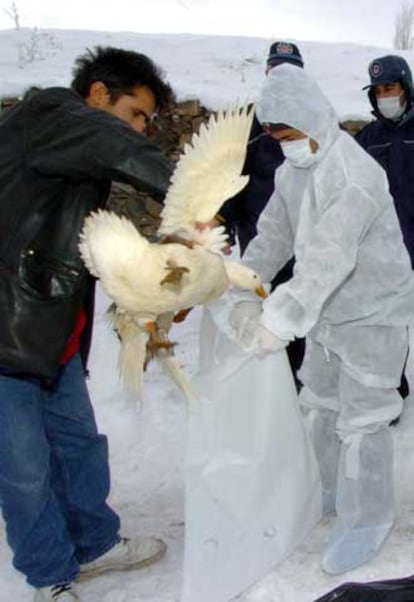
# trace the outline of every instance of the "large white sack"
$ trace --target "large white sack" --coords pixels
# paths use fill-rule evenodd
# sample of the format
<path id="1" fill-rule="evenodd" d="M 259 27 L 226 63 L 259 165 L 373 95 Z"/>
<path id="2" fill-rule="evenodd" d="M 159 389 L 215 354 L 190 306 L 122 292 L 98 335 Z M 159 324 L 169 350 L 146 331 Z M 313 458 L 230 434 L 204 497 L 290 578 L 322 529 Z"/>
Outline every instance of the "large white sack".
<path id="1" fill-rule="evenodd" d="M 200 368 L 195 380 L 200 399 L 189 409 L 186 469 L 186 532 L 182 602 L 226 602 L 241 593 L 284 559 L 321 518 L 321 490 L 317 464 L 301 418 L 295 387 L 285 351 L 270 355 L 262 359 L 242 351 L 217 325 L 225 328 L 230 303 L 224 299 L 204 311 L 201 331 Z"/>

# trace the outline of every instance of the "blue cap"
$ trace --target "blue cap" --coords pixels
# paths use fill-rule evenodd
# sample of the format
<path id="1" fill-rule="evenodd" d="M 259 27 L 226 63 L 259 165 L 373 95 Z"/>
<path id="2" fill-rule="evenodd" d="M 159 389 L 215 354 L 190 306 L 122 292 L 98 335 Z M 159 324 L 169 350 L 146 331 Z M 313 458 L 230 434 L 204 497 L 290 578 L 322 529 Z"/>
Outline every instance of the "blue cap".
<path id="1" fill-rule="evenodd" d="M 373 86 L 393 83 L 399 81 L 403 83 L 406 83 L 408 88 L 412 88 L 412 78 L 411 71 L 405 59 L 399 56 L 393 55 L 386 55 L 386 56 L 375 59 L 369 64 L 368 70 L 370 78 L 370 84 L 366 85 L 363 89 L 371 88 Z"/>
<path id="2" fill-rule="evenodd" d="M 300 52 L 296 44 L 288 42 L 282 41 L 276 41 L 271 45 L 269 50 L 269 54 L 267 58 L 267 64 L 274 65 L 286 62 L 298 65 L 298 66 L 303 67 L 304 63 Z"/>

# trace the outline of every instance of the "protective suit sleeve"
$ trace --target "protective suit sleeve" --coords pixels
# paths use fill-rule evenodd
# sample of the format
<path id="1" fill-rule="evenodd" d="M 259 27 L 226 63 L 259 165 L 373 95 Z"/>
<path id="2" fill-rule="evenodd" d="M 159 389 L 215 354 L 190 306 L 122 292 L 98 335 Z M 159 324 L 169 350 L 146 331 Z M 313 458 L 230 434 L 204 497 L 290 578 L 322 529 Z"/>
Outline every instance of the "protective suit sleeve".
<path id="1" fill-rule="evenodd" d="M 172 172 L 173 165 L 147 137 L 136 132 L 125 122 L 118 118 L 101 110 L 89 107 L 79 103 L 65 103 L 56 109 L 45 119 L 41 115 L 37 122 L 32 123 L 27 138 L 27 147 L 28 167 L 42 174 L 54 177 L 107 179 L 127 183 L 138 189 L 150 191 L 159 201 L 164 198 Z"/>
<path id="2" fill-rule="evenodd" d="M 335 293 L 351 274 L 357 263 L 360 244 L 373 222 L 384 209 L 357 186 L 352 185 L 342 192 L 341 197 L 324 211 L 318 221 L 306 235 L 306 241 L 303 251 L 296 255 L 296 262 L 293 279 L 280 286 L 263 302 L 262 324 L 282 339 L 305 336 L 317 322 L 325 304 Z"/>
<path id="3" fill-rule="evenodd" d="M 250 267 L 258 272 L 263 282 L 270 282 L 293 255 L 294 236 L 286 207 L 284 201 L 275 189 L 258 221 L 257 228 L 258 233 L 254 239 L 248 245 L 243 258 L 242 263 Z"/>

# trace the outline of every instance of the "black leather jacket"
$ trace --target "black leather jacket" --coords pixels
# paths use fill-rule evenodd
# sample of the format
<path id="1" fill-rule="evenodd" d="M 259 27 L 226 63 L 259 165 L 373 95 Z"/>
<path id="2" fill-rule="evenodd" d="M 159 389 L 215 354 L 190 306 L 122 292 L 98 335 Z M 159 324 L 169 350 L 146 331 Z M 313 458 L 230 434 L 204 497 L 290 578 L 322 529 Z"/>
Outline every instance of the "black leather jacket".
<path id="1" fill-rule="evenodd" d="M 103 111 L 88 107 L 78 94 L 66 88 L 51 88 L 43 91 L 2 114 L 0 124 L 0 372 L 33 375 L 52 380 L 59 370 L 60 358 L 82 307 L 87 309 L 89 321 L 82 342 L 82 352 L 85 363 L 90 341 L 93 295 L 93 282 L 82 263 L 78 249 L 79 235 L 85 216 L 92 210 L 105 205 L 111 180 L 128 183 L 139 189 L 147 190 L 160 199 L 164 197 L 171 175 L 172 165 L 146 137 L 135 132 L 123 121 Z"/>

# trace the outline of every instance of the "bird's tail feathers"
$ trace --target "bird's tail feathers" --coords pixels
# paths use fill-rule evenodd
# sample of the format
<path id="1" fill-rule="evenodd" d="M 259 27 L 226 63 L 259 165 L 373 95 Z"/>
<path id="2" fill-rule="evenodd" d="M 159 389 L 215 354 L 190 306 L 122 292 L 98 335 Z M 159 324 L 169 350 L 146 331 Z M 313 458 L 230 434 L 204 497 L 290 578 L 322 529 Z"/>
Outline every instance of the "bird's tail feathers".
<path id="1" fill-rule="evenodd" d="M 130 317 L 115 311 L 109 316 L 113 326 L 120 338 L 121 344 L 118 360 L 118 369 L 120 377 L 123 383 L 132 391 L 139 394 L 141 392 L 143 375 L 146 358 L 146 347 L 149 336 L 146 330 L 137 325 Z"/>
<path id="2" fill-rule="evenodd" d="M 165 373 L 175 382 L 178 387 L 184 394 L 189 402 L 194 402 L 197 396 L 193 387 L 178 363 L 177 359 L 169 350 L 159 349 L 156 354 L 156 357 Z"/>

